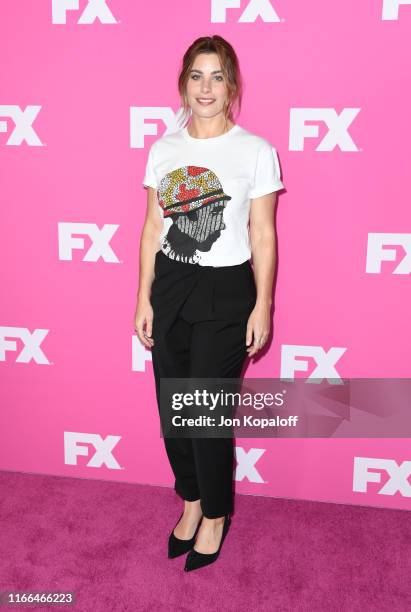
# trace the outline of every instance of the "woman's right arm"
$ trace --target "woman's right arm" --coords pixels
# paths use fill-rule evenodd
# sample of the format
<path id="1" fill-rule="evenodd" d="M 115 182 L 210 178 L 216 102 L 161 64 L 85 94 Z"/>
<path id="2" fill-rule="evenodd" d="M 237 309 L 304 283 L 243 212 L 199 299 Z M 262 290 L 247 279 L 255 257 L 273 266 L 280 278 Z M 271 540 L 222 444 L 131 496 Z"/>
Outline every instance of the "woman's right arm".
<path id="1" fill-rule="evenodd" d="M 154 342 L 152 338 L 153 310 L 150 302 L 151 286 L 154 279 L 154 269 L 155 257 L 158 250 L 159 238 L 163 225 L 163 220 L 159 214 L 157 194 L 157 190 L 148 186 L 146 215 L 140 241 L 140 254 L 139 283 L 137 297 L 137 302 L 134 325 L 138 336 L 141 342 L 149 348 L 153 346 Z"/>

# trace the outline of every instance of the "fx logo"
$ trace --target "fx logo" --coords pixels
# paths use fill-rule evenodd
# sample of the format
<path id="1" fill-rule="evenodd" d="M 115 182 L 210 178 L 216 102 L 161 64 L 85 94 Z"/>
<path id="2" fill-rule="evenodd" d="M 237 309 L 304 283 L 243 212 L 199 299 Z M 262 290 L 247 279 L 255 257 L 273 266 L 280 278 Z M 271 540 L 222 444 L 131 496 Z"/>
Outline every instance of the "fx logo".
<path id="1" fill-rule="evenodd" d="M 378 274 L 381 273 L 382 261 L 395 261 L 400 257 L 398 252 L 400 248 L 405 252 L 398 264 L 392 272 L 392 274 L 402 274 L 407 275 L 411 273 L 411 234 L 402 233 L 368 233 L 368 239 L 366 265 L 366 272 Z M 389 246 L 393 248 L 383 248 Z"/>
<path id="2" fill-rule="evenodd" d="M 311 357 L 317 365 L 306 379 L 316 383 L 318 379 L 328 379 L 329 384 L 343 384 L 341 379 L 335 366 L 337 362 L 347 349 L 342 347 L 331 347 L 327 353 L 321 346 L 297 345 L 282 345 L 281 350 L 281 367 L 280 378 L 284 379 L 293 380 L 296 372 L 307 372 L 309 366 L 307 357 Z"/>
<path id="3" fill-rule="evenodd" d="M 89 467 L 100 468 L 103 464 L 109 469 L 123 469 L 112 454 L 113 448 L 117 445 L 121 438 L 121 436 L 108 435 L 104 440 L 99 434 L 92 434 L 76 432 L 64 432 L 64 453 L 66 465 L 77 465 L 77 456 L 83 456 L 88 457 L 90 453 L 92 456 L 86 465 Z M 91 453 L 90 445 L 96 451 Z"/>
<path id="4" fill-rule="evenodd" d="M 382 20 L 399 20 L 399 5 L 411 5 L 411 0 L 383 0 L 382 15 Z"/>
<path id="5" fill-rule="evenodd" d="M 17 105 L 0 105 L 0 117 L 6 117 L 12 120 L 15 126 L 10 135 L 5 145 L 10 145 L 19 146 L 24 140 L 30 146 L 43 146 L 43 143 L 41 142 L 32 125 L 39 112 L 42 107 L 34 105 L 29 105 L 23 110 Z M 0 132 L 4 133 L 8 132 L 8 126 L 6 121 L 0 119 Z"/>
<path id="6" fill-rule="evenodd" d="M 306 379 L 311 381 L 316 384 L 318 379 L 326 378 L 330 384 L 343 384 L 340 376 L 334 366 L 347 349 L 346 348 L 334 346 L 327 352 L 320 346 L 309 346 L 290 344 L 283 344 L 281 347 L 281 367 L 280 378 L 284 379 L 293 380 L 296 372 L 308 372 L 308 360 L 303 357 L 311 357 L 317 365 Z"/>
<path id="7" fill-rule="evenodd" d="M 304 151 L 304 138 L 314 138 L 318 139 L 319 133 L 319 123 L 323 123 L 327 126 L 328 130 L 315 149 L 317 151 L 331 151 L 338 146 L 343 151 L 358 151 L 358 149 L 348 132 L 349 127 L 361 109 L 357 108 L 346 108 L 341 111 L 340 115 L 332 108 L 291 108 L 290 115 L 289 151 Z M 311 121 L 316 122 L 316 125 L 307 125 L 306 121 Z"/>
<path id="8" fill-rule="evenodd" d="M 73 259 L 72 255 L 74 249 L 85 251 L 84 238 L 80 237 L 74 237 L 74 233 L 89 237 L 92 243 L 81 261 L 97 262 L 100 257 L 106 262 L 113 263 L 119 263 L 118 259 L 111 247 L 109 242 L 120 225 L 109 224 L 105 224 L 100 230 L 96 224 L 90 223 L 70 223 L 58 222 L 58 229 L 59 259 L 70 261 Z"/>
<path id="9" fill-rule="evenodd" d="M 132 335 L 132 371 L 146 372 L 145 365 L 147 361 L 152 361 L 152 355 L 151 351 L 146 348 L 139 339 L 137 335 Z"/>
<path id="10" fill-rule="evenodd" d="M 239 23 L 254 23 L 259 16 L 263 22 L 271 23 L 281 21 L 277 13 L 273 7 L 270 0 L 250 0 L 238 20 Z M 226 13 L 227 9 L 238 9 L 242 3 L 241 0 L 211 0 L 211 23 L 226 23 Z"/>
<path id="11" fill-rule="evenodd" d="M 253 448 L 246 452 L 243 447 L 235 446 L 236 459 L 238 463 L 236 470 L 235 477 L 235 481 L 241 481 L 245 478 L 254 483 L 263 483 L 265 482 L 255 465 L 260 458 L 265 453 L 266 449 L 261 449 Z"/>
<path id="12" fill-rule="evenodd" d="M 398 491 L 403 497 L 411 497 L 411 486 L 408 479 L 411 474 L 411 461 L 404 461 L 399 465 L 396 460 L 364 457 L 354 457 L 353 488 L 353 492 L 367 492 L 367 486 L 369 482 L 381 483 L 381 472 L 388 474 L 388 479 L 384 485 L 378 490 L 378 494 L 387 495 L 394 495 Z M 369 472 L 369 469 L 379 470 Z"/>
<path id="13" fill-rule="evenodd" d="M 176 132 L 179 128 L 179 119 L 182 111 L 181 107 L 176 113 L 169 107 L 130 107 L 130 148 L 144 148 L 144 142 L 145 136 L 158 135 L 158 125 L 152 121 L 150 122 L 145 120 L 160 120 L 165 124 L 166 128 L 164 135 Z"/>
<path id="14" fill-rule="evenodd" d="M 50 331 L 46 329 L 37 329 L 31 332 L 26 328 L 0 326 L 0 361 L 6 361 L 6 352 L 9 351 L 17 352 L 16 363 L 28 363 L 33 360 L 38 364 L 43 364 L 51 365 L 46 356 L 40 346 L 45 337 Z M 23 344 L 23 348 L 18 352 L 16 340 L 11 340 L 7 338 L 18 338 Z"/>
<path id="15" fill-rule="evenodd" d="M 112 13 L 107 5 L 107 0 L 89 0 L 77 22 L 79 24 L 91 24 L 98 19 L 103 24 L 112 24 L 117 22 Z M 66 24 L 66 15 L 67 11 L 79 11 L 79 0 L 52 0 L 52 24 Z"/>

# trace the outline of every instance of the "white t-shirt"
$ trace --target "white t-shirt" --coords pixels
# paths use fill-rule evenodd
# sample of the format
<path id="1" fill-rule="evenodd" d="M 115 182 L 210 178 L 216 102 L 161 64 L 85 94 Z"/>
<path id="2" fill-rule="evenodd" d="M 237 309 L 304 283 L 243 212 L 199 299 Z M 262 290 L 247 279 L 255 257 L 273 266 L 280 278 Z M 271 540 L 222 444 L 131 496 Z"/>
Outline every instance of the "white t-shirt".
<path id="1" fill-rule="evenodd" d="M 249 230 L 250 199 L 256 198 L 283 188 L 276 149 L 266 140 L 235 124 L 229 131 L 219 136 L 208 138 L 193 138 L 188 132 L 187 127 L 161 137 L 152 143 L 148 155 L 143 185 L 157 189 L 159 212 L 163 220 L 163 228 L 160 235 L 160 248 L 169 258 L 184 262 L 216 267 L 240 264 L 251 258 Z"/>

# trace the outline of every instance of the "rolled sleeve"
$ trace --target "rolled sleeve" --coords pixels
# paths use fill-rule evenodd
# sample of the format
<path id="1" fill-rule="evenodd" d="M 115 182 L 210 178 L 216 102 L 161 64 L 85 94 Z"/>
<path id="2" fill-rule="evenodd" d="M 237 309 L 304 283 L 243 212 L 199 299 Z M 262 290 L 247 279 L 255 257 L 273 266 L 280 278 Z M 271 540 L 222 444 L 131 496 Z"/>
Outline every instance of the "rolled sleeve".
<path id="1" fill-rule="evenodd" d="M 278 157 L 276 150 L 268 141 L 265 141 L 263 146 L 259 149 L 256 166 L 253 185 L 248 196 L 252 199 L 271 193 L 284 188 L 284 185 L 281 179 L 280 169 Z"/>
<path id="2" fill-rule="evenodd" d="M 154 164 L 153 145 L 151 145 L 147 158 L 144 177 L 142 183 L 146 187 L 151 187 L 157 189 L 158 187 L 157 180 L 154 168 Z"/>

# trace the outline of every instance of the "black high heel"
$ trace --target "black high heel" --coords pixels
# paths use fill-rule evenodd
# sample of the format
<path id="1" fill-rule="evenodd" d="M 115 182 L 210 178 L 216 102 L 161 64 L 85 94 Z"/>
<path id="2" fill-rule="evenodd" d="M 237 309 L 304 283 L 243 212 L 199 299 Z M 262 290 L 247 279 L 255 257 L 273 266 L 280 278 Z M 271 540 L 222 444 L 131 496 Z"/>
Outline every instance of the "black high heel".
<path id="1" fill-rule="evenodd" d="M 207 554 L 205 553 L 200 553 L 193 548 L 192 548 L 187 556 L 184 571 L 191 571 L 210 564 L 217 560 L 221 550 L 224 540 L 226 536 L 231 523 L 231 519 L 228 515 L 224 515 L 224 521 L 222 535 L 218 550 L 216 552 Z"/>
<path id="2" fill-rule="evenodd" d="M 202 517 L 200 519 L 195 532 L 192 538 L 188 540 L 182 540 L 178 538 L 174 535 L 174 530 L 177 525 L 181 519 L 185 511 L 183 511 L 171 533 L 169 537 L 168 544 L 168 558 L 175 558 L 189 551 L 193 547 L 197 533 L 201 523 Z"/>

